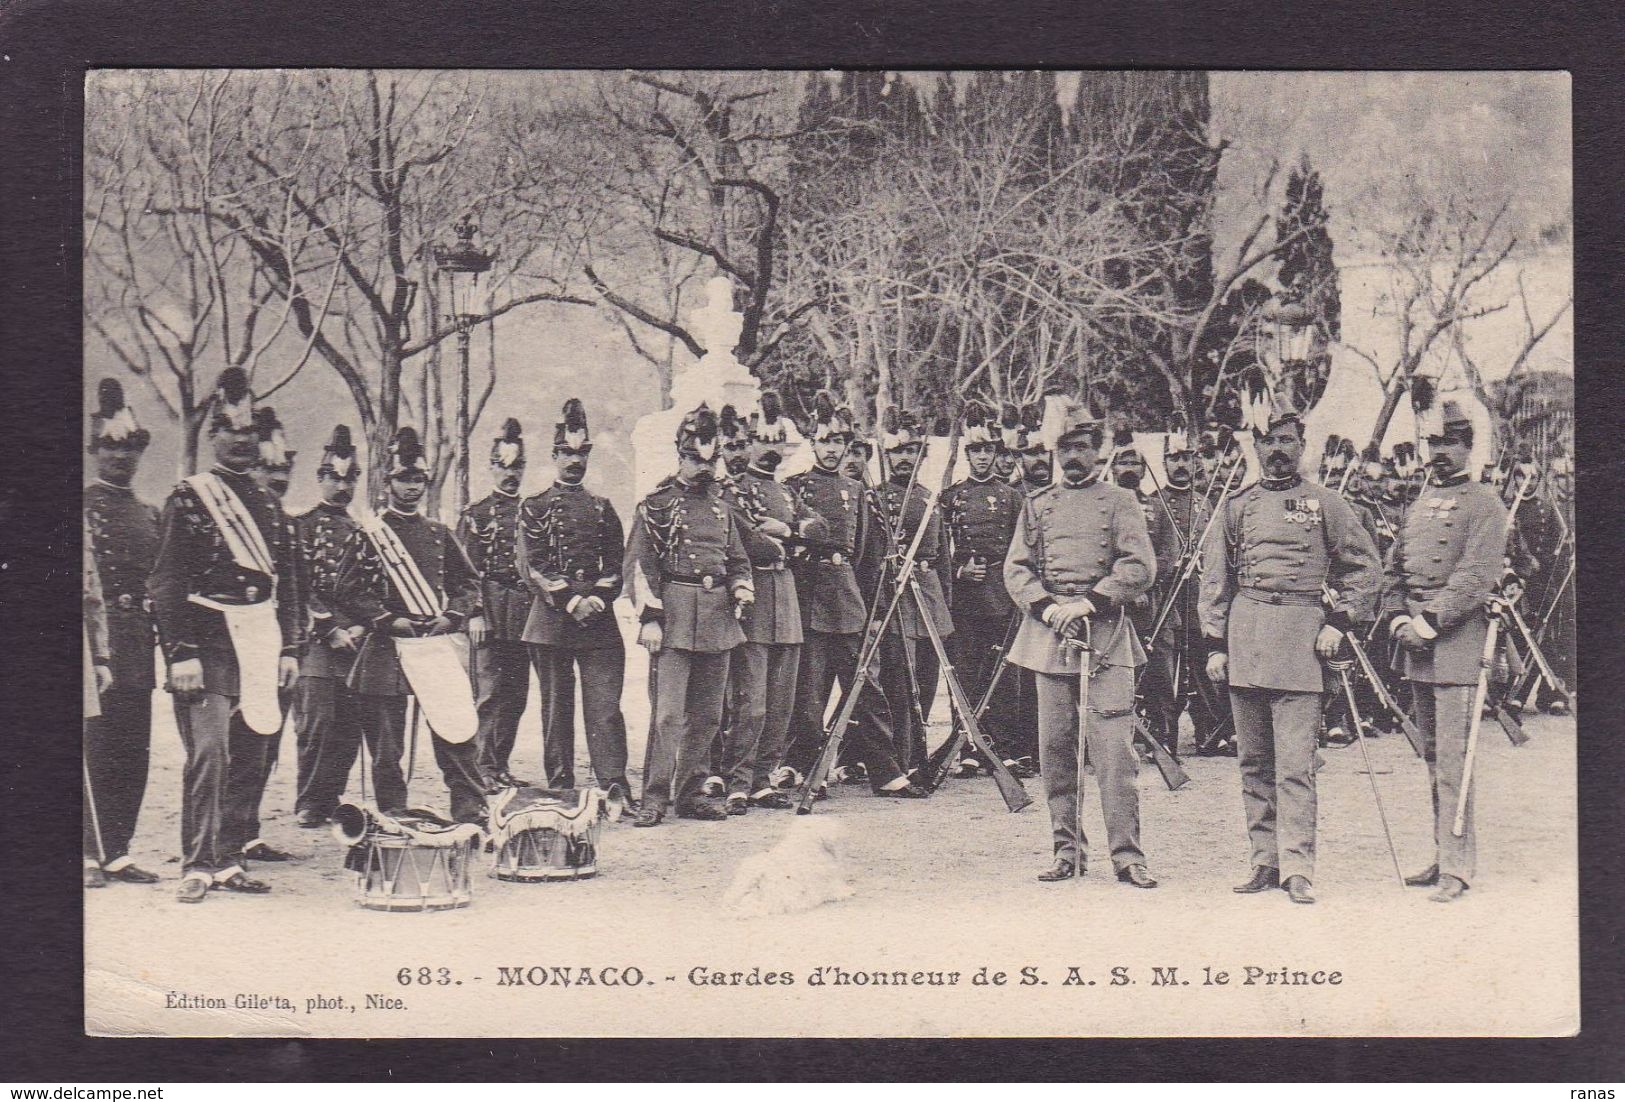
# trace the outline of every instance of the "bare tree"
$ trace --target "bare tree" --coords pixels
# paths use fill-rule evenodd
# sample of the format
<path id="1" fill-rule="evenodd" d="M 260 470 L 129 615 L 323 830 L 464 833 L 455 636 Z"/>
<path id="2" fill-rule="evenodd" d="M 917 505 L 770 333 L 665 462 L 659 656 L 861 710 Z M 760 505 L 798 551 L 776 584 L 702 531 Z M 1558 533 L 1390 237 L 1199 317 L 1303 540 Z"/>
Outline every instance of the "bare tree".
<path id="1" fill-rule="evenodd" d="M 127 371 L 143 382 L 175 421 L 182 439 L 179 466 L 182 476 L 196 470 L 198 437 L 214 377 L 227 366 L 242 367 L 254 379 L 263 365 L 273 364 L 280 381 L 264 389 L 274 393 L 309 362 L 313 342 L 293 338 L 288 327 L 292 309 L 252 257 L 244 237 L 204 213 L 230 187 L 228 165 L 252 137 L 232 125 L 243 89 L 232 88 L 224 74 L 200 73 L 103 76 L 89 85 L 87 109 L 84 261 L 86 327 Z M 288 231 L 288 212 L 283 210 L 275 247 L 282 268 L 308 279 L 315 270 L 308 241 Z M 324 318 L 334 299 L 336 280 L 313 277 L 309 308 L 314 318 Z"/>
<path id="2" fill-rule="evenodd" d="M 680 351 L 697 358 L 708 351 L 683 322 L 684 292 L 695 280 L 721 273 L 731 279 L 743 324 L 734 355 L 755 369 L 811 306 L 777 307 L 774 291 L 780 280 L 783 148 L 794 133 L 789 118 L 793 99 L 775 74 L 707 73 L 638 73 L 601 77 L 594 102 L 580 104 L 580 141 L 596 171 L 597 202 L 581 272 L 633 349 L 659 371 L 663 392 L 669 392 L 673 357 Z"/>
<path id="3" fill-rule="evenodd" d="M 244 83 L 255 93 L 241 99 L 230 122 L 253 138 L 234 150 L 228 187 L 200 202 L 176 201 L 173 213 L 203 214 L 244 243 L 264 279 L 288 307 L 295 327 L 317 356 L 337 373 L 350 394 L 375 455 L 380 455 L 401 420 L 409 364 L 457 333 L 459 325 L 478 327 L 522 306 L 544 302 L 591 306 L 595 300 L 573 293 L 551 263 L 555 246 L 572 238 L 562 225 L 570 196 L 549 197 L 550 175 L 516 155 L 523 113 L 515 110 L 516 92 L 478 74 L 437 72 L 308 71 L 267 74 L 227 73 L 216 79 Z M 501 260 L 485 281 L 490 300 L 442 314 L 433 292 L 433 247 L 462 215 L 472 215 Z M 319 287 L 327 279 L 338 288 L 331 308 L 321 311 Z M 306 266 L 289 264 L 289 240 L 301 241 Z M 458 461 L 466 464 L 468 441 L 448 441 Z M 432 309 L 420 314 L 415 305 L 427 287 Z M 430 439 L 447 445 L 442 425 Z M 442 370 L 447 359 L 422 361 Z M 267 79 L 283 91 L 268 96 Z"/>
<path id="4" fill-rule="evenodd" d="M 1390 267 L 1392 284 L 1387 300 L 1397 339 L 1392 361 L 1380 366 L 1369 351 L 1355 349 L 1377 369 L 1386 394 L 1369 442 L 1380 445 L 1398 404 L 1418 372 L 1441 343 L 1464 351 L 1463 328 L 1468 322 L 1508 308 L 1510 301 L 1493 302 L 1487 292 L 1490 279 L 1514 255 L 1519 239 L 1505 227 L 1506 203 L 1487 216 L 1478 212 L 1469 199 L 1454 195 L 1437 204 L 1422 202 L 1396 227 L 1379 236 L 1381 254 Z M 1568 308 L 1567 302 L 1550 319 L 1538 326 L 1529 315 L 1525 298 L 1527 335 L 1511 367 L 1518 369 Z M 1469 385 L 1482 392 L 1482 379 L 1468 378 Z M 1479 373 L 1469 360 L 1461 360 L 1474 377 Z"/>

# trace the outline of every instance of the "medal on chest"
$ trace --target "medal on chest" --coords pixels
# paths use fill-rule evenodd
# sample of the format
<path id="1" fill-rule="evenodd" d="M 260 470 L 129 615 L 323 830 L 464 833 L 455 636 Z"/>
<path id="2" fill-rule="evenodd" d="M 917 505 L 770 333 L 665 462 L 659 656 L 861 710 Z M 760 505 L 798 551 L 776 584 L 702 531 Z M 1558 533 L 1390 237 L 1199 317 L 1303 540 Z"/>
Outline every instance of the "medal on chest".
<path id="1" fill-rule="evenodd" d="M 1303 498 L 1287 499 L 1284 503 L 1286 520 L 1290 523 L 1306 527 L 1313 527 L 1321 521 L 1321 502 L 1316 498 Z"/>
<path id="2" fill-rule="evenodd" d="M 1424 504 L 1424 511 L 1422 515 L 1428 520 L 1433 521 L 1444 519 L 1449 517 L 1458 504 L 1457 498 L 1437 496 L 1428 499 Z"/>

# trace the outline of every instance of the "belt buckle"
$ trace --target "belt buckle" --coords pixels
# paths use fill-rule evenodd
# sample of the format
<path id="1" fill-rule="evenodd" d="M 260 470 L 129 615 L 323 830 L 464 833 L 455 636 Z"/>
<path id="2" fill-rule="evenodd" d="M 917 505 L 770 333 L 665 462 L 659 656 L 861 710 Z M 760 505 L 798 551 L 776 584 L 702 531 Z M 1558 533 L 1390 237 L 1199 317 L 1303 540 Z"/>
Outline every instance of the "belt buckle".
<path id="1" fill-rule="evenodd" d="M 127 593 L 118 595 L 116 602 L 118 608 L 122 610 L 130 610 L 136 607 L 136 603 L 133 595 Z"/>
<path id="2" fill-rule="evenodd" d="M 258 587 L 254 586 L 247 586 L 245 590 L 245 600 L 249 603 L 253 603 L 257 600 L 259 593 Z"/>
<path id="3" fill-rule="evenodd" d="M 831 564 L 839 566 L 844 565 L 846 560 L 843 553 L 838 551 L 831 554 L 829 560 Z"/>
<path id="4" fill-rule="evenodd" d="M 715 588 L 716 580 L 713 575 L 707 574 L 701 578 L 701 585 L 704 590 L 709 591 Z"/>
<path id="5" fill-rule="evenodd" d="M 579 568 L 574 571 L 574 578 L 578 581 L 584 581 L 586 578 L 586 570 L 583 568 Z"/>

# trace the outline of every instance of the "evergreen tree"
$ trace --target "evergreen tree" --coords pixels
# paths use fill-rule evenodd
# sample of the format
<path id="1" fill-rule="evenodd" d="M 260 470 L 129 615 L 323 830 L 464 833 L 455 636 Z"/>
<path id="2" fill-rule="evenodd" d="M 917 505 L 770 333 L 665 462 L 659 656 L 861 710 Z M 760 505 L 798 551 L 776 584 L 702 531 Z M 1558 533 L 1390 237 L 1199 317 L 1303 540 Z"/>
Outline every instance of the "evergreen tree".
<path id="1" fill-rule="evenodd" d="M 1304 368 L 1302 377 L 1293 381 L 1301 400 L 1312 406 L 1323 395 L 1330 371 L 1329 342 L 1339 340 L 1341 332 L 1339 275 L 1335 264 L 1321 177 L 1304 156 L 1288 176 L 1282 213 L 1275 222 L 1278 241 L 1302 229 L 1303 234 L 1288 243 L 1279 256 L 1278 278 L 1285 299 L 1303 305 L 1313 316 L 1318 335 L 1314 357 Z"/>

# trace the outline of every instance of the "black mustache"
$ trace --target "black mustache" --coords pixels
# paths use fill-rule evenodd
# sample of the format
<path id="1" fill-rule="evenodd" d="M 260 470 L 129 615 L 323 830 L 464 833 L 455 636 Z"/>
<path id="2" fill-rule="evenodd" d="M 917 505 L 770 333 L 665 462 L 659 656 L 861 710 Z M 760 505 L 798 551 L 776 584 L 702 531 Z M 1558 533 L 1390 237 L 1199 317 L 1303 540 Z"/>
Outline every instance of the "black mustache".
<path id="1" fill-rule="evenodd" d="M 1068 470 L 1086 471 L 1090 468 L 1083 461 L 1074 459 L 1075 460 L 1068 460 L 1063 463 L 1063 469 Z"/>
<path id="2" fill-rule="evenodd" d="M 1272 451 L 1268 453 L 1266 458 L 1271 461 L 1282 461 L 1287 459 L 1288 457 L 1286 453 L 1278 451 Z"/>

